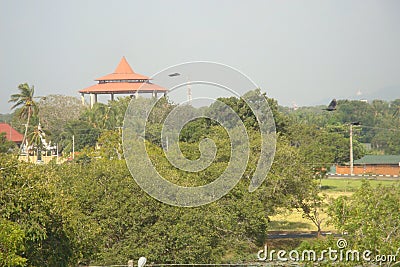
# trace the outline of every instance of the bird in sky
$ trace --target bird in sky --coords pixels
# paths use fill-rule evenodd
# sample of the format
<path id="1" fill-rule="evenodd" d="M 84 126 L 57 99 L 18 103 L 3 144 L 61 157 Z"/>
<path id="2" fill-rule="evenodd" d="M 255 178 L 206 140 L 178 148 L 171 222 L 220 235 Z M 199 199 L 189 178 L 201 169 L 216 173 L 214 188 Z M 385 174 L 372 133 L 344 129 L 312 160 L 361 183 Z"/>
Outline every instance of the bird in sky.
<path id="1" fill-rule="evenodd" d="M 331 111 L 335 111 L 336 109 L 337 103 L 336 99 L 333 99 L 330 103 L 328 107 L 322 110 Z"/>

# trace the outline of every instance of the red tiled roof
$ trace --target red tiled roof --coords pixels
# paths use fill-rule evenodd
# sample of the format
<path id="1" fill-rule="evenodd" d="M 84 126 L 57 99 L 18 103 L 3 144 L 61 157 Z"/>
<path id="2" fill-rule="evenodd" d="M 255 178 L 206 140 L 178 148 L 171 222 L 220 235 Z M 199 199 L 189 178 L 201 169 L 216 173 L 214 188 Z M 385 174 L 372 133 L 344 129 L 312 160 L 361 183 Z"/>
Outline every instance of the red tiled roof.
<path id="1" fill-rule="evenodd" d="M 21 143 L 23 139 L 23 135 L 10 126 L 9 124 L 5 123 L 0 123 L 0 133 L 3 132 L 7 133 L 6 134 L 6 139 L 10 141 L 12 141 L 16 143 Z"/>
<path id="2" fill-rule="evenodd" d="M 122 58 L 119 64 L 113 73 L 103 76 L 99 78 L 95 79 L 96 81 L 107 80 L 147 80 L 150 78 L 149 77 L 136 73 L 133 70 L 127 61 L 125 57 L 122 57 Z"/>
<path id="3" fill-rule="evenodd" d="M 124 56 L 121 60 L 114 73 L 95 79 L 100 83 L 86 88 L 79 91 L 81 93 L 86 93 L 108 94 L 112 93 L 119 94 L 135 94 L 139 89 L 139 93 L 149 92 L 167 92 L 168 90 L 162 87 L 155 84 L 149 83 L 149 77 L 139 74 L 135 73 Z M 130 80 L 132 81 L 125 81 Z"/>
<path id="4" fill-rule="evenodd" d="M 128 94 L 134 94 L 138 90 L 141 92 L 167 92 L 168 90 L 155 84 L 149 83 L 138 83 L 118 82 L 114 82 L 110 83 L 104 83 L 96 84 L 92 86 L 86 88 L 79 91 L 81 93 L 92 93 L 107 94 L 111 93 Z"/>

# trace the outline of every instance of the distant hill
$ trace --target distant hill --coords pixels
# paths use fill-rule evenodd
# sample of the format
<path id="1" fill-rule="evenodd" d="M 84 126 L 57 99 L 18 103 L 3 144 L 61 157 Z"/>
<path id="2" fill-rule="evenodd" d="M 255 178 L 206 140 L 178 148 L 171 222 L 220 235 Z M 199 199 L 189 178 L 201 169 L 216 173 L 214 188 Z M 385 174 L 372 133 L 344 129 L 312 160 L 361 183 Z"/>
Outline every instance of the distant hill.
<path id="1" fill-rule="evenodd" d="M 12 114 L 0 114 L 0 122 L 10 122 L 12 117 Z"/>
<path id="2" fill-rule="evenodd" d="M 400 86 L 393 86 L 391 87 L 386 87 L 380 90 L 374 92 L 370 94 L 366 94 L 361 96 L 361 97 L 370 101 L 377 99 L 389 101 L 392 101 L 396 99 L 400 99 Z"/>

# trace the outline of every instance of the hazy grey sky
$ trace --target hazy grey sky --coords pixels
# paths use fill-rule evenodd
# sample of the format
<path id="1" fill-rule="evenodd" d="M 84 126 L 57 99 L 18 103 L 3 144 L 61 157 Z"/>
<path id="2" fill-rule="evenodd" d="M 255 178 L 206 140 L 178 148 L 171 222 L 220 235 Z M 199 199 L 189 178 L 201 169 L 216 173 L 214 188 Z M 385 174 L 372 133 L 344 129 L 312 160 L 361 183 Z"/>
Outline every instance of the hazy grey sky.
<path id="1" fill-rule="evenodd" d="M 121 57 L 125 56 L 135 71 L 149 76 L 171 65 L 194 60 L 205 60 L 223 63 L 237 68 L 253 79 L 271 97 L 275 97 L 281 105 L 292 105 L 293 101 L 300 105 L 310 105 L 335 97 L 353 97 L 359 89 L 366 95 L 388 87 L 397 88 L 400 99 L 400 1 L 348 1 L 216 1 L 212 0 L 192 1 L 135 1 L 131 0 L 119 1 L 102 0 L 28 1 L 8 0 L 0 3 L 0 113 L 9 112 L 10 104 L 6 102 L 20 83 L 27 82 L 35 86 L 37 95 L 61 94 L 78 96 L 77 90 L 94 84 L 94 78 L 113 72 Z"/>

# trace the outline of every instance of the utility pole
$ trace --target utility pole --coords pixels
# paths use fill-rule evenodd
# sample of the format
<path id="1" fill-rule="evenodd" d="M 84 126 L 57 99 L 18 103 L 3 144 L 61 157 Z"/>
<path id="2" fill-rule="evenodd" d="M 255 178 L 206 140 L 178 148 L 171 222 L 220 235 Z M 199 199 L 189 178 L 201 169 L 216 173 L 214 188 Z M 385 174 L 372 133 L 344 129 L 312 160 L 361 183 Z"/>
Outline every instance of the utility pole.
<path id="1" fill-rule="evenodd" d="M 353 173 L 354 169 L 353 160 L 353 125 L 351 122 L 350 127 L 350 175 L 351 175 L 355 174 Z"/>
<path id="2" fill-rule="evenodd" d="M 359 121 L 354 122 L 350 123 L 350 175 L 354 175 L 354 168 L 353 151 L 353 126 L 357 126 L 361 125 Z"/>
<path id="3" fill-rule="evenodd" d="M 75 139 L 73 134 L 72 139 L 72 157 L 74 160 L 75 154 Z"/>

